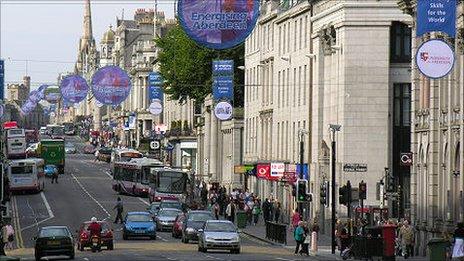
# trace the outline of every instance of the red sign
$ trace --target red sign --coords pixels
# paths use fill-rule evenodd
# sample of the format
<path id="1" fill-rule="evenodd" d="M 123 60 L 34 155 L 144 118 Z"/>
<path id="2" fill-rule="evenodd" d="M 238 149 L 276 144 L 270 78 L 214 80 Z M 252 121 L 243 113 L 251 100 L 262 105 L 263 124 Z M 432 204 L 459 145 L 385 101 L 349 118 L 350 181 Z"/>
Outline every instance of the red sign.
<path id="1" fill-rule="evenodd" d="M 298 178 L 295 172 L 284 172 L 284 174 L 283 179 L 289 183 L 290 184 L 294 184 L 296 182 Z"/>
<path id="2" fill-rule="evenodd" d="M 9 121 L 11 122 L 6 122 L 3 124 L 3 128 L 6 129 L 10 129 L 19 127 L 17 126 L 17 122 L 15 121 Z"/>
<path id="3" fill-rule="evenodd" d="M 256 174 L 257 178 L 266 179 L 270 176 L 270 164 L 258 164 L 257 167 L 257 172 Z"/>

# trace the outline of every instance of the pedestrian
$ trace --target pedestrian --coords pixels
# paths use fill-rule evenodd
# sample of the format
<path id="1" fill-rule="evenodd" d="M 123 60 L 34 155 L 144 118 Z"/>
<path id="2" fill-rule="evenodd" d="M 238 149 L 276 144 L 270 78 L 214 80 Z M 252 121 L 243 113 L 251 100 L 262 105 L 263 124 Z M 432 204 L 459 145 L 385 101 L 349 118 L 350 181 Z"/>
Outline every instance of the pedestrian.
<path id="1" fill-rule="evenodd" d="M 5 246 L 8 242 L 8 237 L 7 232 L 6 225 L 3 221 L 1 224 L 1 232 L 0 249 L 0 256 L 6 256 L 5 250 Z"/>
<path id="2" fill-rule="evenodd" d="M 219 220 L 219 216 L 220 208 L 219 204 L 216 201 L 213 206 L 213 210 L 216 220 Z"/>
<path id="3" fill-rule="evenodd" d="M 15 233 L 13 226 L 12 227 L 11 223 L 7 223 L 5 227 L 6 228 L 7 240 L 8 241 L 7 244 L 6 248 L 10 250 L 13 250 L 14 232 Z"/>
<path id="4" fill-rule="evenodd" d="M 117 202 L 113 209 L 116 209 L 117 213 L 116 218 L 114 222 L 116 225 L 118 222 L 119 221 L 122 225 L 123 221 L 122 215 L 123 211 L 123 203 L 120 197 L 118 197 L 117 200 Z"/>
<path id="5" fill-rule="evenodd" d="M 264 203 L 263 204 L 262 208 L 264 220 L 266 222 L 270 220 L 270 216 L 269 213 L 271 209 L 270 208 L 270 203 L 268 198 L 266 198 Z"/>
<path id="6" fill-rule="evenodd" d="M 56 183 L 58 184 L 58 174 L 59 176 L 58 171 L 59 170 L 55 167 L 53 167 L 53 170 L 51 183 L 57 182 Z"/>
<path id="7" fill-rule="evenodd" d="M 233 200 L 232 198 L 230 201 L 230 202 L 227 207 L 226 211 L 227 219 L 233 223 L 234 223 L 235 219 L 236 205 Z"/>
<path id="8" fill-rule="evenodd" d="M 94 162 L 97 162 L 98 161 L 99 153 L 99 148 L 96 147 L 95 153 L 95 157 Z"/>
<path id="9" fill-rule="evenodd" d="M 457 258 L 462 260 L 464 257 L 464 223 L 461 222 L 457 224 L 457 227 L 455 231 L 454 232 L 453 239 L 454 237 L 454 243 L 452 255 L 452 258 Z"/>
<path id="10" fill-rule="evenodd" d="M 402 245 L 403 249 L 403 255 L 406 260 L 409 256 L 413 256 L 414 237 L 414 233 L 413 229 L 409 224 L 408 220 L 404 220 L 403 225 L 400 230 L 399 235 L 399 237 L 401 240 Z"/>
<path id="11" fill-rule="evenodd" d="M 275 222 L 278 223 L 280 219 L 281 211 L 281 206 L 280 202 L 277 201 L 274 214 L 275 216 Z"/>
<path id="12" fill-rule="evenodd" d="M 309 254 L 310 234 L 309 227 L 307 222 L 303 222 L 304 235 L 303 239 L 302 248 L 300 252 L 300 255 L 302 255 L 304 254 L 308 256 Z"/>
<path id="13" fill-rule="evenodd" d="M 320 229 L 318 224 L 317 220 L 315 220 L 312 227 L 311 232 L 311 251 L 314 255 L 317 253 L 318 249 L 317 240 L 318 242 L 318 234 Z"/>
<path id="14" fill-rule="evenodd" d="M 300 221 L 301 221 L 300 214 L 298 213 L 298 209 L 296 209 L 293 211 L 292 218 L 292 225 L 293 231 L 296 229 Z"/>
<path id="15" fill-rule="evenodd" d="M 252 212 L 254 224 L 256 226 L 258 222 L 259 218 L 259 216 L 261 213 L 261 208 L 259 203 L 257 199 L 253 207 Z"/>
<path id="16" fill-rule="evenodd" d="M 294 238 L 296 242 L 296 246 L 294 254 L 297 255 L 299 252 L 300 247 L 304 241 L 304 232 L 303 223 L 304 222 L 300 221 L 294 232 Z"/>

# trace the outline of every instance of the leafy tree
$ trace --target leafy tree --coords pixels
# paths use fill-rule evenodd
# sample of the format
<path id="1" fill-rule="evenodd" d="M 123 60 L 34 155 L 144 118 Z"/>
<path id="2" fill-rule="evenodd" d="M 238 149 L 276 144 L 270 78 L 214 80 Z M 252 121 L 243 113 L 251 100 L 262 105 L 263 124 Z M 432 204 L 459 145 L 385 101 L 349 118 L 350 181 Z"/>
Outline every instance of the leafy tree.
<path id="1" fill-rule="evenodd" d="M 179 100 L 182 104 L 186 99 L 191 98 L 201 103 L 212 90 L 212 61 L 216 59 L 233 59 L 235 67 L 244 65 L 244 44 L 232 49 L 224 50 L 214 50 L 202 47 L 189 38 L 180 25 L 176 25 L 165 36 L 155 39 L 156 44 L 160 49 L 157 61 L 159 67 L 159 71 L 165 81 L 165 92 L 174 100 Z M 235 69 L 234 80 L 235 84 L 234 89 L 234 107 L 243 107 L 244 89 L 243 84 L 244 78 L 244 74 L 243 70 Z"/>

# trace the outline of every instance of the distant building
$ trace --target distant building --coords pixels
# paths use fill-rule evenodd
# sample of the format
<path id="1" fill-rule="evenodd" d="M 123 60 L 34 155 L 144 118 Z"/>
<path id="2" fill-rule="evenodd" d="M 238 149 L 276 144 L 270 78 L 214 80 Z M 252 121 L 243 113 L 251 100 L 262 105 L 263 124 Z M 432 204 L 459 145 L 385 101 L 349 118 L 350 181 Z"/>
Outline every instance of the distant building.
<path id="1" fill-rule="evenodd" d="M 23 79 L 23 83 L 17 84 L 9 84 L 7 85 L 7 89 L 8 99 L 11 101 L 26 101 L 30 92 L 30 77 L 28 76 L 24 76 Z"/>

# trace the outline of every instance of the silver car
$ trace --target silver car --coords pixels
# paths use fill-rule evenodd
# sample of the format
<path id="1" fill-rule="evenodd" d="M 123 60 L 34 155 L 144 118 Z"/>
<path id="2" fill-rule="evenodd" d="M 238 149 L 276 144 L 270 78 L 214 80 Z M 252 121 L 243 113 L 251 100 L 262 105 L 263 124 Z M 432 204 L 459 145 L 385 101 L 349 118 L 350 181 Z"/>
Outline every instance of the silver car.
<path id="1" fill-rule="evenodd" d="M 232 222 L 224 220 L 208 220 L 205 224 L 203 228 L 199 230 L 199 234 L 198 249 L 199 252 L 205 252 L 209 249 L 230 250 L 231 253 L 240 254 L 240 237 L 236 227 Z"/>
<path id="2" fill-rule="evenodd" d="M 167 231 L 172 231 L 172 228 L 174 224 L 174 222 L 176 218 L 182 211 L 172 208 L 163 208 L 158 211 L 158 212 L 156 216 L 156 228 L 160 231 L 169 230 Z"/>

